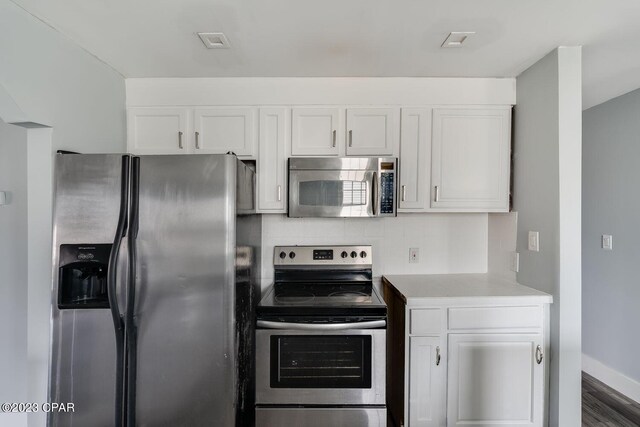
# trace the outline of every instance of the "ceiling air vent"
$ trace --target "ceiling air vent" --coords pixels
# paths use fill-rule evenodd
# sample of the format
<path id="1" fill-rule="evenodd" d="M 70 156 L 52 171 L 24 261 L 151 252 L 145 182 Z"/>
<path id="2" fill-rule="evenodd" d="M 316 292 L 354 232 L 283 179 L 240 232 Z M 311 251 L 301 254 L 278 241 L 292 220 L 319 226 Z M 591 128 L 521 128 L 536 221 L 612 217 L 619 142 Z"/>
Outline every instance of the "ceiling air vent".
<path id="1" fill-rule="evenodd" d="M 208 49 L 226 49 L 230 48 L 229 42 L 224 34 L 220 32 L 216 33 L 207 33 L 201 32 L 197 33 L 200 38 L 204 44 Z"/>
<path id="2" fill-rule="evenodd" d="M 444 41 L 441 46 L 443 48 L 457 48 L 462 47 L 469 37 L 475 34 L 475 32 L 451 32 Z"/>

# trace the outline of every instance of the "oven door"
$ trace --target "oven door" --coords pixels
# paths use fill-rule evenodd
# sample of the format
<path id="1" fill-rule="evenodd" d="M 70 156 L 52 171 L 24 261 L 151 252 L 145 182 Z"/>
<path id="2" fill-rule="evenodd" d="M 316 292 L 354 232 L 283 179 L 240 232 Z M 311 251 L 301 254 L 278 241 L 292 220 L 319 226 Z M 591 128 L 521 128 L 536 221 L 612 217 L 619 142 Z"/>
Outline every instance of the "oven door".
<path id="1" fill-rule="evenodd" d="M 379 187 L 377 170 L 361 169 L 363 170 L 290 170 L 289 177 L 289 206 L 288 213 L 289 217 L 368 217 L 379 216 L 378 199 Z"/>
<path id="2" fill-rule="evenodd" d="M 301 405 L 305 404 L 324 405 L 385 405 L 385 351 L 386 329 L 350 329 L 330 331 L 267 329 L 257 329 L 256 334 L 256 404 Z"/>

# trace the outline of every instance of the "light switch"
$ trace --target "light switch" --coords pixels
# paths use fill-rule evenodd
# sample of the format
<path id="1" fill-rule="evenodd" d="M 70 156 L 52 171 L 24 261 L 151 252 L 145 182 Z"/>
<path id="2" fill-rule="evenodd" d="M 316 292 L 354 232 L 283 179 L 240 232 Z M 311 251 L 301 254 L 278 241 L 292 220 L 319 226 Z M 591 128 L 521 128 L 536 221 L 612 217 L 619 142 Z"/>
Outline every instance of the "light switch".
<path id="1" fill-rule="evenodd" d="M 604 234 L 603 233 L 601 242 L 602 246 L 602 249 L 608 250 L 612 250 L 612 235 L 608 235 Z"/>
<path id="2" fill-rule="evenodd" d="M 535 231 L 529 231 L 528 236 L 528 250 L 538 252 L 539 250 L 539 232 Z"/>

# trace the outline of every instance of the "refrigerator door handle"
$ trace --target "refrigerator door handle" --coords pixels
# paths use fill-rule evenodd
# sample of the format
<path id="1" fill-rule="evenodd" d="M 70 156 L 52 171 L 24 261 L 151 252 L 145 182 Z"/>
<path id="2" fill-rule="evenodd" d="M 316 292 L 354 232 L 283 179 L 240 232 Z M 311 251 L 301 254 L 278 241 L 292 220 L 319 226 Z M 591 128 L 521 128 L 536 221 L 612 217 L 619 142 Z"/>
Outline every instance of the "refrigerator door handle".
<path id="1" fill-rule="evenodd" d="M 127 237 L 129 253 L 128 251 L 129 272 L 128 270 L 127 310 L 125 316 L 126 356 L 126 385 L 127 395 L 126 414 L 127 426 L 135 426 L 136 402 L 137 355 L 137 326 L 135 322 L 136 290 L 137 252 L 137 239 L 139 224 L 139 191 L 140 169 L 140 157 L 133 157 L 132 162 L 131 185 L 130 196 L 129 233 Z"/>
<path id="2" fill-rule="evenodd" d="M 115 426 L 119 427 L 123 425 L 124 405 L 124 344 L 125 344 L 123 316 L 119 308 L 117 294 L 117 276 L 118 258 L 122 241 L 128 230 L 129 190 L 130 185 L 129 180 L 131 158 L 125 154 L 122 158 L 120 205 L 119 216 L 115 235 L 109 258 L 107 274 L 107 293 L 114 326 L 116 341 L 116 362 L 115 413 Z"/>

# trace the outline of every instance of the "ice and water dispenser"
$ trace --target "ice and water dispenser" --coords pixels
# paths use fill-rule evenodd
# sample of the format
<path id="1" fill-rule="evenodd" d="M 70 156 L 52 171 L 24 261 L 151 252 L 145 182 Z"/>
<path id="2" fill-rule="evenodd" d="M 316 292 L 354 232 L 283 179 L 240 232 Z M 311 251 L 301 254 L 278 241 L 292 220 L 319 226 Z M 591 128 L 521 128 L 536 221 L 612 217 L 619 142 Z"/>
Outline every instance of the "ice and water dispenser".
<path id="1" fill-rule="evenodd" d="M 84 244 L 78 245 L 64 244 L 60 246 L 58 296 L 58 308 L 63 309 L 96 308 L 109 308 L 107 280 L 108 263 L 112 244 Z"/>

